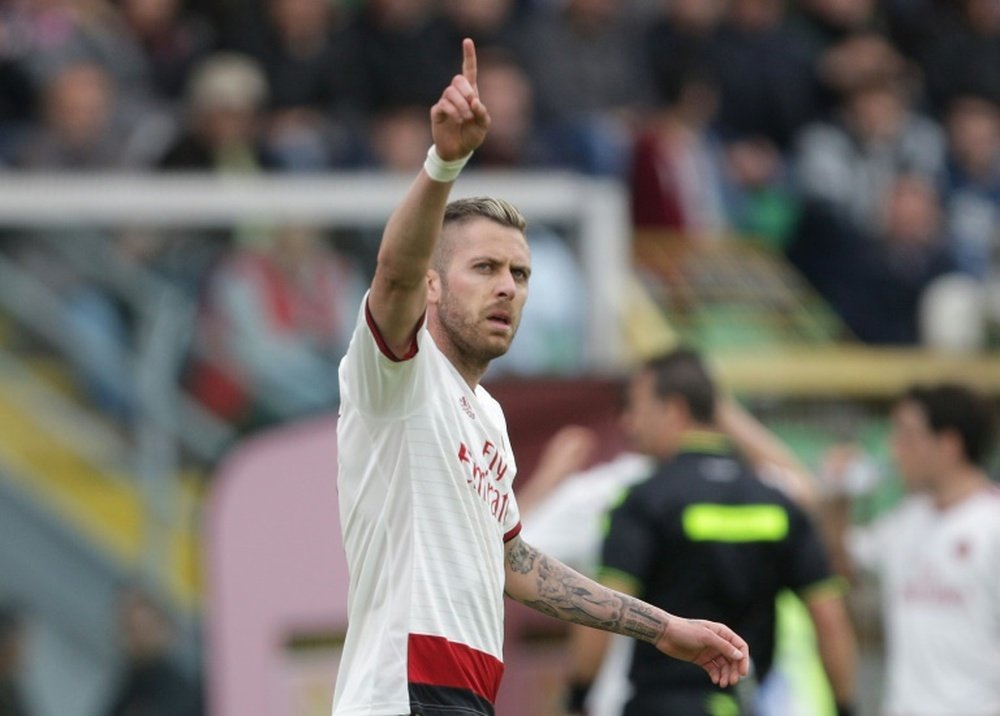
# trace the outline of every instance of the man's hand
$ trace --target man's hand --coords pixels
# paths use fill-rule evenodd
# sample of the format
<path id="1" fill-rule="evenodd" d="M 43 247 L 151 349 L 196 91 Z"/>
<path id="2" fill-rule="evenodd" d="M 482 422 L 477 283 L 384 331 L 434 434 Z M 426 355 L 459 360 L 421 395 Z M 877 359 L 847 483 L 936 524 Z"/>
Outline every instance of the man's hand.
<path id="1" fill-rule="evenodd" d="M 687 620 L 674 616 L 655 644 L 658 650 L 669 656 L 694 663 L 703 668 L 717 685 L 724 688 L 735 684 L 749 672 L 749 649 L 745 641 L 726 626 L 715 622 L 700 620 Z"/>
<path id="2" fill-rule="evenodd" d="M 463 58 L 462 73 L 454 77 L 430 112 L 432 136 L 438 154 L 444 162 L 463 158 L 480 146 L 485 138 L 491 121 L 485 105 L 480 101 L 477 83 L 477 61 L 474 42 L 466 38 L 463 42 Z"/>

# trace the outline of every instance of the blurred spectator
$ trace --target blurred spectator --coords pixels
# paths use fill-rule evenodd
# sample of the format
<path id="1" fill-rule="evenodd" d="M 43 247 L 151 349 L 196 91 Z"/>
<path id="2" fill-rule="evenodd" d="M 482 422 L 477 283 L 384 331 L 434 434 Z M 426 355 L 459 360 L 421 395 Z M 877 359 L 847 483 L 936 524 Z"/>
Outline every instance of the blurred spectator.
<path id="1" fill-rule="evenodd" d="M 797 231 L 797 238 L 789 248 L 789 258 L 839 314 L 849 328 L 858 338 L 869 343 L 915 345 L 919 342 L 918 309 L 922 294 L 934 279 L 955 270 L 943 222 L 939 197 L 932 183 L 918 174 L 896 177 L 887 192 L 879 197 L 884 212 L 878 231 L 864 232 L 820 204 L 809 205 Z"/>
<path id="2" fill-rule="evenodd" d="M 211 56 L 198 65 L 189 82 L 186 99 L 186 129 L 161 160 L 161 167 L 170 170 L 186 170 L 250 172 L 261 170 L 269 164 L 264 152 L 261 139 L 262 112 L 267 98 L 266 78 L 256 62 L 245 56 L 232 53 L 219 53 Z"/>
<path id="3" fill-rule="evenodd" d="M 953 240 L 957 260 L 963 271 L 982 278 L 993 272 L 1000 272 L 1000 104 L 971 95 L 954 99 L 949 106 L 946 126 L 950 150 L 946 181 L 946 209 L 949 231 Z"/>
<path id="4" fill-rule="evenodd" d="M 33 81 L 46 82 L 66 64 L 89 62 L 100 64 L 110 71 L 116 63 L 121 40 L 114 25 L 114 11 L 105 0 L 13 0 L 0 8 L 6 30 L 7 50 L 21 53 Z"/>
<path id="5" fill-rule="evenodd" d="M 921 296 L 918 315 L 921 343 L 931 350 L 954 354 L 972 354 L 987 347 L 988 326 L 991 319 L 1000 324 L 1000 304 L 991 307 L 990 292 L 984 283 L 964 273 L 954 272 L 943 275 L 929 284 Z"/>
<path id="6" fill-rule="evenodd" d="M 790 20 L 796 31 L 813 50 L 814 57 L 819 57 L 829 48 L 849 36 L 857 33 L 879 29 L 876 0 L 798 0 L 790 5 Z"/>
<path id="7" fill-rule="evenodd" d="M 20 150 L 16 162 L 21 167 L 36 170 L 70 170 L 119 169 L 128 165 L 127 144 L 115 121 L 115 89 L 112 79 L 101 66 L 90 62 L 65 65 L 42 89 L 42 123 L 35 128 Z"/>
<path id="8" fill-rule="evenodd" d="M 412 105 L 426 107 L 436 101 L 441 86 L 447 84 L 459 62 L 454 45 L 448 44 L 450 32 L 444 21 L 436 12 L 433 0 L 366 0 L 345 29 L 342 42 L 353 43 L 349 51 L 360 60 L 350 70 L 362 95 L 362 105 L 369 111 Z"/>
<path id="9" fill-rule="evenodd" d="M 791 6 L 789 24 L 792 31 L 800 37 L 809 54 L 818 82 L 820 108 L 825 114 L 834 111 L 847 95 L 861 86 L 897 78 L 902 74 L 906 66 L 904 58 L 885 35 L 876 0 L 801 0 Z"/>
<path id="10" fill-rule="evenodd" d="M 419 170 L 425 160 L 428 148 L 432 141 L 428 128 L 426 108 L 413 105 L 404 105 L 397 107 L 385 107 L 375 112 L 372 117 L 369 134 L 371 161 L 375 167 L 387 171 L 409 172 Z"/>
<path id="11" fill-rule="evenodd" d="M 342 37 L 340 9 L 328 0 L 266 0 L 264 20 L 254 25 L 234 41 L 236 49 L 256 58 L 267 76 L 269 91 L 269 116 L 266 132 L 267 146 L 281 168 L 295 170 L 316 170 L 358 162 L 356 134 L 360 123 L 358 90 L 355 86 L 359 59 L 351 54 L 355 48 Z"/>
<path id="12" fill-rule="evenodd" d="M 726 143 L 724 152 L 725 170 L 724 196 L 728 221 L 732 228 L 747 239 L 777 250 L 783 249 L 790 239 L 798 219 L 799 203 L 790 183 L 785 160 L 772 142 L 765 138 L 752 136 L 733 140 Z"/>
<path id="13" fill-rule="evenodd" d="M 954 97 L 967 94 L 977 94 L 1000 104 L 1000 5 L 994 0 L 960 0 L 959 4 L 962 8 L 962 22 L 943 32 L 939 31 L 932 35 L 922 55 L 922 66 L 926 77 L 930 97 L 936 109 L 943 111 Z"/>
<path id="14" fill-rule="evenodd" d="M 660 78 L 659 89 L 663 104 L 653 115 L 644 130 L 637 136 L 633 149 L 631 173 L 632 209 L 634 225 L 641 229 L 664 229 L 688 234 L 696 238 L 709 238 L 723 233 L 727 227 L 723 194 L 721 148 L 709 127 L 717 108 L 718 90 L 716 77 L 704 68 L 679 68 L 680 76 Z"/>
<path id="15" fill-rule="evenodd" d="M 795 134 L 804 124 L 816 118 L 819 110 L 817 87 L 810 57 L 803 42 L 785 26 L 782 0 L 734 0 L 719 37 L 718 48 L 720 91 L 719 129 L 724 134 L 752 135 L 766 138 L 782 149 L 786 148 Z"/>
<path id="16" fill-rule="evenodd" d="M 482 48 L 502 48 L 508 51 L 514 50 L 516 38 L 517 0 L 477 0 L 473 3 L 466 0 L 441 0 L 441 9 L 451 34 L 448 45 L 459 45 L 462 38 L 471 37 L 476 41 L 478 53 Z"/>
<path id="17" fill-rule="evenodd" d="M 473 156 L 471 162 L 473 167 L 494 169 L 539 168 L 561 165 L 565 159 L 559 156 L 559 141 L 543 128 L 538 120 L 535 89 L 526 73 L 513 55 L 500 48 L 478 49 L 478 85 L 481 98 L 488 108 L 493 121 L 487 138 Z"/>
<path id="18" fill-rule="evenodd" d="M 693 68 L 706 68 L 711 74 L 717 74 L 721 47 L 720 32 L 728 0 L 660 0 L 661 12 L 648 24 L 643 41 L 644 60 L 654 91 L 657 87 L 662 100 L 662 88 L 675 84 L 678 77 L 688 73 Z"/>
<path id="19" fill-rule="evenodd" d="M 25 646 L 22 619 L 17 608 L 9 604 L 1 604 L 0 609 L 0 716 L 28 716 L 31 712 L 23 695 L 23 689 L 20 682 L 23 666 Z"/>
<path id="20" fill-rule="evenodd" d="M 893 44 L 906 56 L 912 60 L 918 60 L 935 37 L 943 33 L 951 33 L 960 22 L 961 6 L 954 0 L 885 0 L 882 5 L 885 16 L 888 34 Z"/>
<path id="21" fill-rule="evenodd" d="M 0 166 L 7 164 L 14 158 L 19 144 L 30 131 L 35 114 L 36 89 L 23 65 L 20 56 L 12 50 L 11 43 L 0 40 Z M 6 38 L 12 29 L 5 25 L 5 19 L 0 14 L 0 38 Z"/>
<path id="22" fill-rule="evenodd" d="M 585 172 L 601 174 L 624 174 L 622 161 L 629 139 L 631 114 L 646 103 L 650 96 L 647 68 L 641 60 L 641 36 L 638 28 L 622 4 L 613 0 L 568 0 L 556 5 L 539 7 L 527 17 L 521 28 L 518 51 L 535 86 L 539 112 L 543 121 L 552 124 L 565 142 L 574 166 Z"/>
<path id="23" fill-rule="evenodd" d="M 305 227 L 289 226 L 246 236 L 209 278 L 190 382 L 193 393 L 212 411 L 246 429 L 335 407 L 338 395 L 337 364 L 347 346 L 363 291 L 363 282 L 353 266 L 330 248 L 314 230 Z"/>
<path id="24" fill-rule="evenodd" d="M 183 0 L 115 0 L 119 11 L 118 27 L 123 40 L 131 44 L 130 71 L 143 73 L 149 93 L 173 106 L 182 101 L 187 79 L 197 62 L 209 53 L 215 42 L 215 32 L 204 18 L 185 9 Z"/>
<path id="25" fill-rule="evenodd" d="M 874 31 L 865 31 L 847 35 L 827 49 L 816 61 L 816 71 L 824 101 L 823 108 L 832 111 L 851 94 L 863 87 L 882 83 L 889 84 L 909 79 L 910 67 L 903 57 L 882 34 Z"/>
<path id="26" fill-rule="evenodd" d="M 899 81 L 877 80 L 854 88 L 845 98 L 841 112 L 833 121 L 817 123 L 805 128 L 798 139 L 794 166 L 797 183 L 808 200 L 825 202 L 836 214 L 845 216 L 863 231 L 873 230 L 877 225 L 880 201 L 897 173 L 902 171 L 918 174 L 930 180 L 938 180 L 944 168 L 945 148 L 944 135 L 935 123 L 913 111 L 906 87 Z"/>
<path id="27" fill-rule="evenodd" d="M 201 693 L 195 682 L 179 668 L 173 653 L 176 639 L 175 628 L 167 611 L 148 594 L 136 589 L 129 589 L 122 594 L 119 606 L 119 621 L 126 663 L 108 708 L 105 712 L 107 716 L 199 716 L 202 712 Z"/>
<path id="28" fill-rule="evenodd" d="M 116 131 L 123 134 L 122 143 L 126 145 L 130 156 L 123 164 L 147 164 L 168 139 L 173 129 L 171 118 L 163 105 L 144 51 L 133 35 L 132 28 L 114 3 L 107 0 L 21 0 L 7 5 L 4 22 L 17 39 L 10 43 L 14 52 L 18 53 L 34 84 L 40 87 L 51 85 L 69 67 L 92 64 L 101 68 L 114 88 Z"/>

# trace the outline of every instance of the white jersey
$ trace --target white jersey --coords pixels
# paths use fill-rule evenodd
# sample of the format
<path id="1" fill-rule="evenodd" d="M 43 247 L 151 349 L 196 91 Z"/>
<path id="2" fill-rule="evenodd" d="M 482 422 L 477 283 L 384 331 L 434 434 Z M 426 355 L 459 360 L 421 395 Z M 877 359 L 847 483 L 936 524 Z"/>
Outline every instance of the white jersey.
<path id="1" fill-rule="evenodd" d="M 349 348 L 340 366 L 341 412 L 338 424 L 338 486 L 341 523 L 350 576 L 348 628 L 333 704 L 334 716 L 386 716 L 412 713 L 489 714 L 492 710 L 502 670 L 504 564 L 503 545 L 520 531 L 520 519 L 512 488 L 516 469 L 503 414 L 497 402 L 480 386 L 473 391 L 437 347 L 425 326 L 419 329 L 409 354 L 399 360 L 386 348 L 368 311 L 366 298 Z"/>
<path id="2" fill-rule="evenodd" d="M 885 709 L 887 716 L 1000 716 L 1000 490 L 991 488 L 945 510 L 939 510 L 927 496 L 912 496 L 871 526 L 852 530 L 847 544 L 857 563 L 876 572 L 881 578 L 888 652 Z"/>

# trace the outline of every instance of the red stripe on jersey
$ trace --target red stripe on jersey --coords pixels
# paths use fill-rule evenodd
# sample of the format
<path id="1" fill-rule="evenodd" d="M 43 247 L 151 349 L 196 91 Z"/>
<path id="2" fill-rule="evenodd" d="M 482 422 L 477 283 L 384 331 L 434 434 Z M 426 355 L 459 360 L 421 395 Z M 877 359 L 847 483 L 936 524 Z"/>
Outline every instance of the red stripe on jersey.
<path id="1" fill-rule="evenodd" d="M 519 534 L 522 528 L 522 525 L 519 521 L 515 526 L 504 535 L 503 540 L 504 543 L 508 542 Z"/>
<path id="2" fill-rule="evenodd" d="M 366 322 L 380 351 L 384 355 L 390 360 L 396 362 L 400 362 L 408 360 L 415 356 L 418 351 L 418 346 L 416 338 L 416 331 L 419 330 L 424 320 L 422 316 L 415 329 L 411 343 L 406 353 L 401 357 L 396 356 L 388 346 L 377 325 L 372 315 L 366 299 L 365 306 L 365 314 Z"/>
<path id="3" fill-rule="evenodd" d="M 469 690 L 494 704 L 504 667 L 503 663 L 495 657 L 466 645 L 450 641 L 443 637 L 410 633 L 408 640 L 408 682 Z"/>

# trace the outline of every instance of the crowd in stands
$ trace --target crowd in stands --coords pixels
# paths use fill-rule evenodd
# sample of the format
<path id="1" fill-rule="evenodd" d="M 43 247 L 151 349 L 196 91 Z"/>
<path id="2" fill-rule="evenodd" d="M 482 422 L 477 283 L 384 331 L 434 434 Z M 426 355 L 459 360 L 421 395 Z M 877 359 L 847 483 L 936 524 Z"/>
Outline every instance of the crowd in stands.
<path id="1" fill-rule="evenodd" d="M 989 343 L 987 325 L 1000 322 L 996 285 L 1000 274 L 1000 6 L 993 0 L 220 0 L 9 0 L 0 7 L 0 168 L 15 171 L 122 171 L 301 172 L 376 170 L 415 171 L 430 144 L 425 113 L 460 63 L 460 37 L 478 41 L 480 91 L 493 116 L 493 129 L 471 166 L 483 169 L 558 169 L 619 178 L 631 188 L 634 227 L 696 242 L 746 237 L 785 255 L 840 315 L 853 336 L 870 344 L 937 344 L 978 350 Z M 337 326 L 352 322 L 322 287 L 329 281 L 338 302 L 364 284 L 337 256 L 323 257 L 304 278 L 294 267 L 309 241 L 278 232 L 266 241 L 235 241 L 205 289 L 205 325 L 223 326 L 209 341 L 234 380 L 206 399 L 218 410 L 232 410 L 246 381 L 276 382 L 258 367 L 272 349 L 303 365 L 342 348 Z M 244 334 L 245 351 L 219 345 L 221 337 L 247 328 L 250 309 L 277 333 L 296 338 L 265 348 Z M 282 296 L 283 276 L 313 285 L 311 299 Z M 309 378 L 306 401 L 325 399 L 336 387 Z M 295 342 L 319 347 L 305 356 Z"/>

